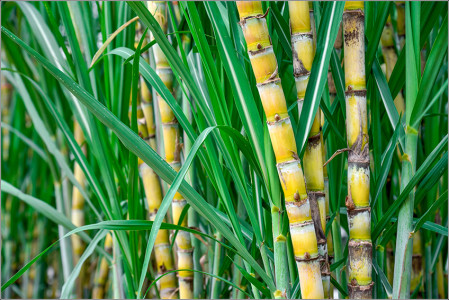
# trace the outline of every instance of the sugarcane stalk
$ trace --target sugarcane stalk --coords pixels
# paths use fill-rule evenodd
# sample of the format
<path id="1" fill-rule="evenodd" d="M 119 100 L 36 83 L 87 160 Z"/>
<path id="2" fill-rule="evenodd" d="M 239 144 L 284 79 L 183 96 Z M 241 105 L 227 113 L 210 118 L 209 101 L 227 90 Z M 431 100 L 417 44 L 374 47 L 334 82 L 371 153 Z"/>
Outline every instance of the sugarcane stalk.
<path id="1" fill-rule="evenodd" d="M 371 213 L 369 202 L 370 164 L 366 96 L 365 61 L 364 23 L 364 2 L 346 2 L 343 17 L 344 46 L 345 62 L 344 66 L 345 70 L 346 97 L 346 121 L 348 148 L 350 148 L 348 156 L 348 194 L 346 201 L 349 229 L 349 253 L 348 258 L 349 282 L 348 286 L 350 298 L 372 298 L 373 283 L 372 278 L 372 253 L 371 230 Z"/>
<path id="2" fill-rule="evenodd" d="M 403 1 L 396 1 L 397 16 L 396 20 L 397 28 L 397 32 L 399 43 L 399 49 L 402 49 L 405 43 L 405 2 Z"/>
<path id="3" fill-rule="evenodd" d="M 193 266 L 196 271 L 201 269 L 200 261 L 201 255 L 201 243 L 199 239 L 194 238 L 193 234 L 191 234 L 191 238 L 193 250 Z M 193 278 L 193 298 L 198 299 L 202 297 L 201 295 L 203 291 L 203 274 L 194 271 Z M 182 109 L 187 118 L 190 123 L 193 121 L 192 110 L 188 97 L 189 93 L 188 91 L 182 94 Z M 188 214 L 188 223 L 189 227 L 198 228 L 199 225 L 198 214 L 194 209 L 189 209 Z M 186 180 L 191 186 L 195 186 L 196 181 L 195 172 L 195 166 L 193 163 L 186 176 Z M 190 151 L 193 144 L 191 140 L 188 137 L 186 132 L 184 132 L 184 157 L 186 157 Z M 192 40 L 190 36 L 186 34 L 182 34 L 182 45 L 185 52 L 190 50 Z M 175 11 L 179 9 L 178 5 L 174 5 Z"/>
<path id="4" fill-rule="evenodd" d="M 299 158 L 292 126 L 288 114 L 286 102 L 278 72 L 278 66 L 271 42 L 265 16 L 262 10 L 262 4 L 258 1 L 238 1 L 237 6 L 240 16 L 240 22 L 247 45 L 248 52 L 267 120 L 268 128 L 276 160 L 278 173 L 284 193 L 295 257 L 299 273 L 302 298 L 323 298 L 324 294 L 321 279 L 317 240 L 314 223 L 310 211 L 311 204 L 307 195 L 303 173 Z"/>
<path id="5" fill-rule="evenodd" d="M 1 118 L 2 122 L 6 124 L 10 124 L 10 117 L 11 115 L 9 109 L 12 93 L 12 85 L 7 81 L 5 76 L 1 76 L 1 95 L 2 93 L 1 102 L 1 108 L 2 106 L 1 114 Z M 1 139 L 2 145 L 1 150 L 4 161 L 8 161 L 9 155 L 10 141 L 10 137 L 9 130 L 2 126 L 1 133 Z"/>
<path id="6" fill-rule="evenodd" d="M 173 112 L 165 100 L 158 94 L 158 103 L 162 126 L 164 144 L 165 160 L 171 165 L 174 170 L 178 172 L 181 167 L 181 151 L 182 145 L 180 138 L 178 126 L 178 122 Z M 183 231 L 179 231 L 176 238 L 178 269 L 193 269 L 193 251 L 190 233 Z M 166 58 L 159 45 L 155 44 L 153 48 L 156 65 L 156 72 L 169 90 L 173 93 L 173 72 Z M 193 271 L 178 271 L 179 285 L 179 296 L 183 299 L 193 298 Z M 148 8 L 155 18 L 165 34 L 167 31 L 167 2 L 148 2 Z M 173 224 L 178 224 L 181 213 L 187 202 L 181 194 L 177 192 L 174 197 L 172 203 Z M 187 214 L 180 225 L 185 227 L 188 223 L 188 216 Z"/>
<path id="7" fill-rule="evenodd" d="M 391 17 L 389 16 L 386 23 L 381 36 L 382 53 L 383 53 L 386 68 L 385 73 L 387 81 L 389 80 L 398 58 L 397 55 L 394 42 L 394 32 L 393 27 L 391 23 Z M 394 103 L 399 115 L 404 115 L 405 109 L 405 105 L 403 96 L 401 90 L 394 99 Z"/>
<path id="8" fill-rule="evenodd" d="M 423 274 L 424 264 L 423 260 L 422 239 L 422 235 L 421 231 L 417 231 L 414 235 L 412 246 L 412 269 L 410 283 L 410 292 L 412 293 L 421 284 L 419 290 L 420 292 L 424 291 L 423 278 Z M 431 250 L 430 252 L 426 245 L 426 260 L 426 264 L 431 262 L 431 258 Z M 426 273 L 426 279 L 430 278 L 431 272 Z M 431 285 L 431 280 L 427 283 Z M 431 293 L 431 288 L 429 288 L 429 292 Z"/>
<path id="9" fill-rule="evenodd" d="M 102 256 L 99 268 L 95 275 L 94 284 L 92 294 L 92 299 L 104 299 L 106 292 L 106 284 L 108 279 L 109 273 L 109 264 L 106 258 Z M 107 233 L 105 241 L 104 248 L 107 253 L 112 253 L 112 237 L 111 233 Z"/>
<path id="10" fill-rule="evenodd" d="M 160 180 L 156 173 L 146 164 L 140 158 L 138 161 L 140 175 L 142 178 L 143 186 L 149 209 L 149 217 L 152 222 L 154 220 L 163 198 Z M 174 262 L 171 254 L 169 250 L 170 246 L 169 235 L 169 230 L 159 230 L 154 245 L 155 257 L 158 277 L 174 269 Z M 153 116 L 147 119 L 144 113 L 145 110 L 139 106 L 138 109 L 138 126 L 139 134 L 155 151 L 156 145 L 154 120 Z M 161 298 L 165 299 L 177 297 L 177 286 L 175 273 L 170 273 L 159 280 L 158 285 Z M 147 113 L 152 112 L 152 105 L 151 94 L 148 89 L 142 88 L 141 93 L 142 106 L 147 110 Z M 152 134 L 148 134 L 147 128 L 151 130 Z M 164 217 L 164 222 L 166 221 Z"/>
<path id="11" fill-rule="evenodd" d="M 445 299 L 446 297 L 445 281 L 447 285 L 447 278 L 445 279 L 443 268 L 443 259 L 441 251 L 438 258 L 438 261 L 436 267 L 436 277 L 437 293 L 437 297 L 441 299 Z"/>
<path id="12" fill-rule="evenodd" d="M 73 224 L 78 227 L 85 225 L 84 206 L 85 202 L 84 198 L 79 190 L 76 186 L 73 186 L 72 193 L 72 203 L 71 216 Z M 85 245 L 79 235 L 75 234 L 71 236 L 73 251 L 73 264 L 76 265 L 84 251 Z M 85 139 L 83 132 L 79 124 L 75 119 L 74 124 L 74 136 L 76 141 L 83 151 L 84 155 L 86 155 L 86 146 L 84 145 Z M 80 273 L 76 289 L 78 298 L 84 298 L 83 293 L 83 287 L 86 282 L 85 270 L 87 267 L 83 266 Z M 74 162 L 74 176 L 83 189 L 85 186 L 85 182 L 86 178 L 84 173 L 78 163 Z"/>
<path id="13" fill-rule="evenodd" d="M 324 165 L 321 129 L 321 111 L 318 110 L 308 136 L 308 141 L 304 156 L 304 172 L 307 191 L 311 206 L 312 218 L 314 222 L 317 239 L 320 262 L 321 276 L 324 292 L 324 298 L 330 298 L 330 272 L 329 268 L 327 243 L 325 233 L 326 217 L 329 213 L 328 197 L 326 201 L 323 163 Z M 309 11 L 309 2 L 290 2 L 289 6 L 291 37 L 293 60 L 293 68 L 297 92 L 298 110 L 300 116 L 303 104 L 314 56 L 316 46 L 313 22 L 313 11 Z"/>

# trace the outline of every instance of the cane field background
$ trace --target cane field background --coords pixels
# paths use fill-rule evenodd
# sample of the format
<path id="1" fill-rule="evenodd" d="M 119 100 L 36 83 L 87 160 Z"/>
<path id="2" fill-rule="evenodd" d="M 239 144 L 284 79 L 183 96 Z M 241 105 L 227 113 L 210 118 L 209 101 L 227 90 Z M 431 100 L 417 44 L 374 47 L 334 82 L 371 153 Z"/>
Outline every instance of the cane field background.
<path id="1" fill-rule="evenodd" d="M 333 1 L 294 2 L 136 1 L 1 1 L 1 298 L 190 298 L 194 299 L 327 298 L 448 298 L 448 5 L 446 1 L 353 2 Z"/>

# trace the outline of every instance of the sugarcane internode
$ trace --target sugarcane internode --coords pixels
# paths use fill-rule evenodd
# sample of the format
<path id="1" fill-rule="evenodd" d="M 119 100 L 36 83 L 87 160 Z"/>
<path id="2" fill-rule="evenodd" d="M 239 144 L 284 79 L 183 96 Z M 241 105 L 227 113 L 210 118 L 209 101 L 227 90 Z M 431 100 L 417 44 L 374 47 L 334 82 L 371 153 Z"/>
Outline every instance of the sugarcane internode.
<path id="1" fill-rule="evenodd" d="M 297 151 L 292 125 L 289 117 L 285 98 L 278 73 L 278 66 L 271 42 L 266 21 L 266 16 L 263 12 L 261 2 L 257 1 L 244 2 L 240 1 L 237 5 L 241 20 L 240 22 L 247 46 L 248 53 L 267 120 L 267 124 L 276 160 L 278 173 L 284 193 L 292 241 L 299 274 L 302 298 L 323 298 L 324 294 L 321 279 L 320 266 L 316 232 L 311 212 L 309 199 L 307 195 L 304 177 Z"/>
<path id="2" fill-rule="evenodd" d="M 372 253 L 371 230 L 371 213 L 369 205 L 369 196 L 370 166 L 366 95 L 365 64 L 364 21 L 364 2 L 346 2 L 343 19 L 346 93 L 345 91 L 346 111 L 346 122 L 348 146 L 350 150 L 348 156 L 348 195 L 346 199 L 350 241 L 348 246 L 349 272 L 349 298 L 372 298 Z"/>
<path id="3" fill-rule="evenodd" d="M 92 299 L 104 299 L 106 291 L 106 284 L 108 279 L 109 273 L 109 264 L 106 258 L 102 256 L 99 269 L 95 276 L 93 289 L 92 294 Z M 113 241 L 111 233 L 107 233 L 105 241 L 104 248 L 107 253 L 111 253 L 112 251 Z"/>

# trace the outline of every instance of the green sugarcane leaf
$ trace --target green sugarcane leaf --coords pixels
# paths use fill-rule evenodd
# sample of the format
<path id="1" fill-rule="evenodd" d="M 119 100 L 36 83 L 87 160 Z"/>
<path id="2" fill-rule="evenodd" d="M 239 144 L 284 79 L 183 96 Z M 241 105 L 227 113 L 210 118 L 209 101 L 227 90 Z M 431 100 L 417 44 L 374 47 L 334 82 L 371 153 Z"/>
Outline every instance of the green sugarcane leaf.
<path id="1" fill-rule="evenodd" d="M 267 288 L 251 274 L 248 273 L 245 269 L 240 266 L 234 261 L 234 264 L 239 270 L 245 278 L 261 292 L 268 298 L 272 298 L 272 296 Z"/>
<path id="2" fill-rule="evenodd" d="M 369 205 L 374 208 L 379 197 L 386 182 L 391 166 L 393 158 L 397 143 L 399 131 L 402 126 L 401 124 L 397 124 L 394 132 L 387 146 L 385 151 L 382 155 L 381 160 L 381 167 L 380 171 L 377 176 L 374 191 L 375 191 L 374 195 L 372 204 Z"/>
<path id="3" fill-rule="evenodd" d="M 426 159 L 413 176 L 398 198 L 394 201 L 390 207 L 376 226 L 372 233 L 372 240 L 375 241 L 379 236 L 395 212 L 399 210 L 401 204 L 403 203 L 419 181 L 427 174 L 429 170 L 435 161 L 441 154 L 445 149 L 447 145 L 448 141 L 447 134 L 440 142 L 438 145 Z"/>
<path id="4" fill-rule="evenodd" d="M 332 114 L 329 110 L 323 100 L 320 103 L 320 107 L 322 110 L 325 117 L 325 119 L 330 126 L 333 130 L 333 132 L 338 139 L 339 139 L 342 144 L 346 143 L 346 142 L 345 138 L 341 135 L 340 131 L 341 131 L 337 124 L 336 124 Z"/>
<path id="5" fill-rule="evenodd" d="M 53 63 L 57 66 L 59 70 L 63 71 L 67 74 L 71 74 L 68 72 L 69 68 L 67 62 L 63 57 L 61 53 L 60 49 L 52 32 L 37 9 L 31 4 L 27 2 L 17 2 L 17 4 L 20 8 L 26 17 L 25 19 L 29 23 L 30 27 L 34 34 L 39 44 L 46 55 L 48 57 L 52 59 Z"/>
<path id="6" fill-rule="evenodd" d="M 73 185 L 77 187 L 83 197 L 89 204 L 94 211 L 96 211 L 95 208 L 85 190 L 77 180 L 74 175 L 63 155 L 57 147 L 47 128 L 39 114 L 21 78 L 18 74 L 8 72 L 4 74 L 19 93 L 24 103 L 28 113 L 33 121 L 34 127 L 37 132 L 46 146 L 48 150 L 53 156 L 56 161 L 63 172 L 68 178 L 72 183 Z M 97 214 L 99 216 L 98 211 Z"/>
<path id="7" fill-rule="evenodd" d="M 390 8 L 393 2 L 385 2 L 378 2 L 377 14 L 375 22 L 375 26 L 369 31 L 367 35 L 368 45 L 366 55 L 366 74 L 370 75 L 373 62 L 378 48 L 373 45 L 378 45 L 380 41 L 383 30 L 388 17 Z"/>
<path id="8" fill-rule="evenodd" d="M 287 59 L 292 60 L 292 52 L 290 38 L 290 29 L 289 25 L 285 20 L 281 14 L 277 6 L 276 2 L 272 1 L 270 4 L 270 9 L 272 18 L 272 22 L 274 26 L 274 29 L 278 36 L 279 41 L 283 49 L 287 56 Z"/>
<path id="9" fill-rule="evenodd" d="M 413 124 L 412 123 L 412 127 L 414 127 L 418 126 L 419 121 L 426 117 L 428 112 L 433 106 L 440 98 L 443 94 L 443 93 L 447 91 L 448 87 L 448 79 L 445 80 L 445 81 L 439 89 L 435 94 L 433 98 L 429 101 L 428 105 L 423 109 L 421 113 L 417 114 L 417 116 L 413 119 L 415 120 Z"/>
<path id="10" fill-rule="evenodd" d="M 103 209 L 108 218 L 112 218 L 108 202 L 103 190 L 92 168 L 88 162 L 80 146 L 76 141 L 70 129 L 66 123 L 63 117 L 56 108 L 55 105 L 45 93 L 36 81 L 23 74 L 17 73 L 32 83 L 32 84 L 41 96 L 48 110 L 53 117 L 66 138 L 70 149 L 74 155 L 76 161 L 84 173 L 89 184 L 93 191 L 99 199 Z M 99 220 L 103 219 L 94 206 L 89 204 Z"/>
<path id="11" fill-rule="evenodd" d="M 383 271 L 379 266 L 376 260 L 374 259 L 372 263 L 375 271 L 378 275 L 385 290 L 389 299 L 391 299 L 392 295 L 392 288 L 389 282 L 387 277 Z"/>
<path id="12" fill-rule="evenodd" d="M 413 107 L 410 118 L 410 124 L 417 126 L 417 124 L 421 121 L 418 117 L 428 104 L 428 98 L 429 98 L 437 76 L 443 63 L 443 61 L 447 54 L 448 46 L 448 17 L 447 13 L 439 31 L 426 62 L 426 64 L 417 95 L 418 100 Z"/>
<path id="13" fill-rule="evenodd" d="M 380 95 L 387 113 L 391 125 L 394 130 L 399 123 L 400 117 L 396 108 L 394 104 L 394 101 L 386 80 L 385 76 L 382 72 L 379 62 L 377 58 L 375 58 L 372 69 L 376 84 Z M 399 143 L 402 149 L 405 150 L 405 131 L 403 127 L 404 126 L 400 126 L 398 136 Z"/>
<path id="14" fill-rule="evenodd" d="M 74 234 L 79 234 L 82 238 L 87 237 L 86 242 L 90 243 L 91 240 L 84 231 L 91 230 L 107 230 L 122 231 L 151 230 L 153 223 L 152 221 L 134 220 L 118 220 L 114 221 L 105 221 L 93 224 L 77 227 L 72 224 L 74 229 L 67 233 L 55 242 L 41 252 L 25 265 L 13 276 L 4 284 L 2 286 L 1 291 L 3 291 L 10 286 L 37 261 L 47 253 L 62 240 Z M 161 225 L 161 229 L 166 230 L 182 230 L 200 236 L 209 238 L 221 244 L 222 246 L 231 251 L 235 252 L 237 251 L 224 243 L 215 239 L 214 237 L 192 229 L 172 224 L 162 223 Z M 23 197 L 23 201 L 29 201 L 31 196 L 27 195 L 24 196 L 19 193 L 22 193 L 7 183 L 3 181 L 1 188 L 7 190 L 17 197 Z M 112 261 L 112 257 L 102 248 L 96 246 L 96 250 L 110 262 Z M 33 204 L 35 201 L 31 201 Z"/>
<path id="15" fill-rule="evenodd" d="M 447 244 L 446 240 L 447 236 L 443 235 L 439 235 L 437 239 L 434 252 L 432 254 L 431 266 L 430 266 L 429 270 L 434 270 L 440 254 L 443 248 Z M 446 219 L 444 223 L 446 229 L 448 226 L 448 219 L 446 216 Z"/>
<path id="16" fill-rule="evenodd" d="M 47 60 L 7 29 L 2 26 L 2 33 L 17 44 L 36 59 L 57 79 L 87 107 L 95 116 L 115 133 L 129 150 L 132 151 L 153 169 L 161 179 L 171 184 L 175 177 L 176 173 L 151 147 L 124 124 L 103 105 L 91 95 L 65 74 L 59 70 Z M 180 186 L 180 193 L 184 195 L 189 203 L 196 211 L 213 225 L 236 249 L 239 255 L 247 261 L 263 279 L 268 284 L 274 285 L 265 272 L 251 256 L 247 250 L 229 230 L 229 229 L 218 217 L 208 203 L 184 180 Z"/>
<path id="17" fill-rule="evenodd" d="M 331 65 L 331 70 L 332 76 L 336 90 L 337 94 L 338 101 L 340 101 L 340 103 L 341 107 L 345 107 L 345 78 L 344 73 L 341 66 L 341 62 L 335 49 L 332 50 L 332 51 L 330 63 Z M 342 110 L 343 116 L 346 120 L 346 110 L 344 109 Z"/>
<path id="18" fill-rule="evenodd" d="M 61 290 L 61 294 L 60 299 L 69 299 L 71 293 L 72 293 L 74 285 L 80 273 L 82 266 L 89 257 L 94 251 L 100 241 L 105 237 L 108 232 L 105 230 L 100 230 L 95 236 L 84 251 L 75 267 L 70 275 L 64 283 Z"/>
<path id="19" fill-rule="evenodd" d="M 393 99 L 400 91 L 403 87 L 405 83 L 404 76 L 406 70 L 405 47 L 401 50 L 396 63 L 391 75 L 388 83 L 390 88 Z M 426 43 L 428 37 L 435 24 L 439 19 L 439 17 L 442 13 L 447 12 L 447 3 L 443 2 L 437 2 L 431 13 L 426 14 L 427 18 L 422 20 L 421 19 L 420 46 L 421 50 Z"/>
<path id="20" fill-rule="evenodd" d="M 59 225 L 61 225 L 67 229 L 72 230 L 77 227 L 64 215 L 53 207 L 47 203 L 30 195 L 24 193 L 9 183 L 1 179 L 1 189 L 2 193 L 7 193 L 21 200 L 35 209 L 35 210 L 43 215 L 50 220 Z M 90 237 L 84 233 L 80 235 L 82 239 L 88 242 L 90 241 Z"/>
<path id="21" fill-rule="evenodd" d="M 442 158 L 438 161 L 429 173 L 423 178 L 418 187 L 415 196 L 415 200 L 414 202 L 416 208 L 421 202 L 428 194 L 429 190 L 438 182 L 439 182 L 440 178 L 444 175 L 448 168 L 448 155 L 449 154 L 445 153 Z"/>
<path id="22" fill-rule="evenodd" d="M 4 128 L 12 133 L 13 133 L 21 140 L 26 144 L 32 149 L 46 162 L 48 162 L 48 158 L 43 149 L 40 147 L 30 139 L 23 134 L 18 130 L 14 128 L 8 124 L 1 122 L 1 127 Z"/>
<path id="23" fill-rule="evenodd" d="M 417 232 L 424 224 L 430 215 L 432 214 L 448 200 L 448 191 L 446 190 L 429 208 L 419 219 L 416 223 L 413 229 L 414 232 Z"/>
<path id="24" fill-rule="evenodd" d="M 335 280 L 333 276 L 330 276 L 330 280 L 333 286 L 340 292 L 343 297 L 347 297 L 348 295 L 344 288 L 339 284 L 337 280 Z"/>
<path id="25" fill-rule="evenodd" d="M 448 235 L 448 228 L 444 226 L 429 221 L 425 221 L 422 225 L 422 228 L 436 233 L 447 237 Z"/>
<path id="26" fill-rule="evenodd" d="M 259 113 L 252 95 L 248 79 L 233 49 L 231 39 L 225 30 L 223 30 L 222 16 L 220 15 L 214 2 L 205 3 L 212 22 L 217 41 L 219 41 L 218 46 L 219 53 L 223 63 L 225 71 L 230 79 L 232 90 L 236 101 L 235 102 L 237 108 L 246 132 L 249 136 L 253 147 L 262 169 L 265 181 L 267 180 L 264 149 L 262 144 L 263 138 L 262 123 L 259 117 Z"/>
<path id="27" fill-rule="evenodd" d="M 249 294 L 242 289 L 231 281 L 229 281 L 223 277 L 207 272 L 191 269 L 179 269 L 175 270 L 169 271 L 164 274 L 157 277 L 151 284 L 148 288 L 144 296 L 148 295 L 147 294 L 154 285 L 165 276 L 166 276 L 172 273 L 176 273 L 182 271 L 189 271 L 198 273 L 210 276 L 211 277 L 216 278 L 239 290 L 249 297 L 249 298 L 253 299 L 250 294 Z"/>

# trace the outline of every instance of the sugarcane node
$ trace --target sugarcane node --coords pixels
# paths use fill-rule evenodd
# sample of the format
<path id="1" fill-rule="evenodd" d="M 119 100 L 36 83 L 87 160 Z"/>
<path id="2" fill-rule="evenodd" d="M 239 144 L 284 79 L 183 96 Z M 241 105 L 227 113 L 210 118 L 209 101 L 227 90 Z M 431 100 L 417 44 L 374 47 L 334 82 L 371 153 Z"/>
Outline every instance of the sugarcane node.
<path id="1" fill-rule="evenodd" d="M 277 78 L 278 72 L 278 67 L 276 64 L 276 68 L 269 78 L 268 77 L 267 81 L 270 81 L 276 78 Z"/>
<path id="2" fill-rule="evenodd" d="M 191 281 L 192 283 L 194 278 L 190 276 L 183 277 L 179 277 L 179 276 L 178 274 L 179 280 L 190 283 Z"/>
<path id="3" fill-rule="evenodd" d="M 320 212 L 317 200 L 318 196 L 317 197 L 317 192 L 308 192 L 310 208 L 313 222 L 318 245 L 322 245 L 326 244 L 326 238 L 323 230 L 321 225 L 321 221 Z"/>
<path id="4" fill-rule="evenodd" d="M 401 162 L 406 161 L 410 162 L 411 163 L 412 163 L 410 157 L 407 153 L 404 153 L 401 157 Z"/>
<path id="5" fill-rule="evenodd" d="M 325 239 L 321 237 L 319 238 L 321 239 L 317 240 L 317 245 L 326 245 L 326 239 Z"/>
<path id="6" fill-rule="evenodd" d="M 299 59 L 298 55 L 294 49 L 292 49 L 293 61 L 294 76 L 296 77 L 300 77 L 305 76 L 310 74 L 310 71 L 306 69 L 301 59 Z"/>
<path id="7" fill-rule="evenodd" d="M 308 137 L 308 143 L 307 145 L 311 148 L 312 148 L 320 143 L 320 141 L 321 137 L 320 139 L 321 134 L 319 132 L 318 134 L 311 136 Z"/>
<path id="8" fill-rule="evenodd" d="M 257 83 L 256 86 L 258 88 L 262 87 L 262 86 L 275 83 L 276 85 L 276 83 L 281 81 L 282 80 L 278 77 L 274 78 L 270 80 L 267 80 L 261 83 Z"/>
<path id="9" fill-rule="evenodd" d="M 369 283 L 371 284 L 365 285 L 352 285 L 352 281 L 351 284 L 348 284 L 348 288 L 349 296 L 350 299 L 371 299 L 372 297 L 372 289 L 374 285 L 374 282 Z"/>
<path id="10" fill-rule="evenodd" d="M 251 56 L 252 56 L 262 53 L 266 51 L 268 51 L 268 49 L 272 48 L 272 46 L 268 46 L 264 48 L 262 48 L 259 50 L 248 50 L 248 52 L 250 55 Z"/>
<path id="11" fill-rule="evenodd" d="M 314 191 L 315 194 L 317 198 L 324 197 L 325 197 L 325 193 L 322 191 Z"/>
<path id="12" fill-rule="evenodd" d="M 321 269 L 321 266 L 320 269 L 322 277 L 326 277 L 331 275 L 331 274 L 330 270 L 329 265 L 328 263 L 324 263 Z"/>
<path id="13" fill-rule="evenodd" d="M 295 256 L 295 261 L 298 262 L 306 262 L 310 261 L 308 262 L 314 261 L 319 259 L 319 256 L 317 255 L 313 257 L 314 256 L 312 256 L 307 252 L 306 251 L 303 257 L 301 257 Z"/>
<path id="14" fill-rule="evenodd" d="M 263 15 L 257 15 L 256 18 L 265 18 L 268 14 L 270 10 L 270 7 L 268 7 L 266 11 Z"/>
<path id="15" fill-rule="evenodd" d="M 286 202 L 286 206 L 291 205 L 295 206 L 300 207 L 308 201 L 308 198 L 304 198 L 306 199 L 299 200 L 295 202 Z"/>
<path id="16" fill-rule="evenodd" d="M 290 152 L 292 152 L 292 156 L 294 159 L 299 161 L 299 157 L 296 152 L 292 151 Z"/>
<path id="17" fill-rule="evenodd" d="M 362 124 L 360 123 L 359 135 L 358 135 L 356 140 L 350 147 L 351 150 L 348 155 L 348 161 L 355 162 L 368 162 L 369 164 L 369 148 L 368 144 L 369 142 L 367 139 L 365 145 L 364 144 L 364 135 L 366 139 L 366 137 L 363 133 L 362 128 Z"/>
<path id="18" fill-rule="evenodd" d="M 351 280 L 351 285 L 353 286 L 357 286 L 358 284 L 357 280 L 354 278 Z"/>
<path id="19" fill-rule="evenodd" d="M 280 121 L 281 119 L 280 115 L 277 113 L 276 113 L 274 117 L 275 119 L 275 121 Z"/>
<path id="20" fill-rule="evenodd" d="M 179 249 L 179 247 L 177 251 L 179 252 L 186 253 L 193 253 L 194 248 L 193 250 L 193 248 L 187 249 Z"/>
<path id="21" fill-rule="evenodd" d="M 346 197 L 345 200 L 345 204 L 347 208 L 347 210 L 348 212 L 354 209 L 355 209 L 355 205 L 352 199 L 350 192 L 350 191 L 349 189 L 349 193 Z"/>
<path id="22" fill-rule="evenodd" d="M 363 212 L 369 212 L 370 214 L 371 209 L 372 208 L 368 206 L 366 207 L 356 207 L 352 209 L 347 211 L 348 216 L 352 216 L 351 217 Z"/>
<path id="23" fill-rule="evenodd" d="M 300 196 L 297 190 L 294 194 L 294 199 L 295 201 L 299 201 L 300 200 Z"/>
<path id="24" fill-rule="evenodd" d="M 165 266 L 165 263 L 161 263 L 163 264 L 159 267 L 159 269 L 161 273 L 165 273 L 167 270 Z"/>
<path id="25" fill-rule="evenodd" d="M 309 253 L 307 252 L 305 252 L 304 257 L 305 259 L 309 260 L 311 257 Z"/>
<path id="26" fill-rule="evenodd" d="M 352 95 L 360 97 L 366 97 L 367 94 L 367 90 L 365 89 L 353 89 L 353 88 L 350 84 L 347 88 L 347 91 L 345 91 L 345 95 L 348 96 L 352 96 Z"/>

